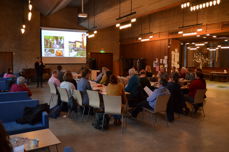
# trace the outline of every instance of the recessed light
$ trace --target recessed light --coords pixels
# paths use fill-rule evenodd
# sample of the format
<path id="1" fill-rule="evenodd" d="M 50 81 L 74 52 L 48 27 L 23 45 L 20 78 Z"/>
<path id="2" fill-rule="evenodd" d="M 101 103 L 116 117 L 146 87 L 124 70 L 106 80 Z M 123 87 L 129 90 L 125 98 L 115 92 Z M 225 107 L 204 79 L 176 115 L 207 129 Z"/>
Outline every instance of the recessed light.
<path id="1" fill-rule="evenodd" d="M 203 37 L 205 39 L 208 37 Z"/>
<path id="2" fill-rule="evenodd" d="M 200 37 L 200 35 L 195 36 L 198 37 Z"/>
<path id="3" fill-rule="evenodd" d="M 214 35 L 213 38 L 216 38 L 218 36 Z"/>
<path id="4" fill-rule="evenodd" d="M 210 34 L 206 34 L 206 36 L 210 36 Z"/>
<path id="5" fill-rule="evenodd" d="M 228 42 L 228 40 L 223 40 L 226 42 Z"/>

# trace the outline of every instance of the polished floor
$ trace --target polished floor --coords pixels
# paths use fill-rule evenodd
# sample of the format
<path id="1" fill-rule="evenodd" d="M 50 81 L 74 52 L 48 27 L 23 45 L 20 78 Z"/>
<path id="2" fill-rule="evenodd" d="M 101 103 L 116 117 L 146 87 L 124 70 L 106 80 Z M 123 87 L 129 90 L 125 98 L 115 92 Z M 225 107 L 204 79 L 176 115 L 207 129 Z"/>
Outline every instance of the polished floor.
<path id="1" fill-rule="evenodd" d="M 163 119 L 160 119 L 156 126 L 154 125 L 153 121 L 149 115 L 145 115 L 144 120 L 141 114 L 137 120 L 128 120 L 127 130 L 122 135 L 121 128 L 111 125 L 110 129 L 105 131 L 100 131 L 93 128 L 91 124 L 93 120 L 83 121 L 77 118 L 74 120 L 61 117 L 57 119 L 50 119 L 50 128 L 61 141 L 60 152 L 64 146 L 72 146 L 76 152 L 228 152 L 229 150 L 229 83 L 222 83 L 207 81 L 207 101 L 205 108 L 206 117 L 204 119 L 201 115 L 193 116 L 195 117 L 186 116 L 176 117 L 175 123 L 170 123 L 168 127 Z M 33 99 L 38 99 L 44 103 L 49 101 L 50 96 L 48 86 L 46 85 L 43 89 L 38 89 L 33 86 L 31 86 L 33 93 Z"/>

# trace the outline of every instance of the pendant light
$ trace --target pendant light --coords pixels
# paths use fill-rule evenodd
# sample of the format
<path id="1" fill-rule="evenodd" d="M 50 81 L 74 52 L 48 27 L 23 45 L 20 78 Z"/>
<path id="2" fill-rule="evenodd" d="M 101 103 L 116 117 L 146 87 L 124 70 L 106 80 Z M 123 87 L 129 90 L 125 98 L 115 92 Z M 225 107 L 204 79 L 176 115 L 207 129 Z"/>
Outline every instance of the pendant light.
<path id="1" fill-rule="evenodd" d="M 81 13 L 78 14 L 78 17 L 81 18 L 87 18 L 88 16 L 88 14 L 86 13 L 84 13 L 84 0 L 82 0 L 81 3 Z"/>
<path id="2" fill-rule="evenodd" d="M 127 22 L 122 23 L 118 23 L 117 22 L 116 27 L 120 29 L 120 30 L 125 29 L 132 27 L 132 23 L 136 22 L 138 20 L 135 18 L 133 18 Z M 122 16 L 120 16 L 121 14 L 121 0 L 119 0 L 119 17 L 115 19 L 117 20 L 121 20 L 122 19 L 133 15 L 137 13 L 135 12 L 133 12 L 132 9 L 132 0 L 130 0 L 130 13 Z"/>

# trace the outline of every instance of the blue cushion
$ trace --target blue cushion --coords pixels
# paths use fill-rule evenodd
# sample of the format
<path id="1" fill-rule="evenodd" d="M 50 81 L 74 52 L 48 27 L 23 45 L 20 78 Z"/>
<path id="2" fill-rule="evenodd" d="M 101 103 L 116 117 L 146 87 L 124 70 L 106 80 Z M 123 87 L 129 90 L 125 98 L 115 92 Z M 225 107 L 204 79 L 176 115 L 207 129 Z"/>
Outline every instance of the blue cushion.
<path id="1" fill-rule="evenodd" d="M 4 92 L 0 93 L 0 102 L 5 101 L 12 101 L 23 100 L 27 100 L 32 99 L 28 96 L 28 92 L 24 91 L 22 92 Z"/>
<path id="2" fill-rule="evenodd" d="M 73 148 L 69 146 L 65 146 L 67 147 L 64 147 L 64 152 L 74 152 Z"/>
<path id="3" fill-rule="evenodd" d="M 38 105 L 39 101 L 37 100 L 23 100 L 21 101 L 16 101 L 4 102 L 0 102 L 0 120 L 4 122 L 8 122 L 15 121 L 20 118 L 22 118 L 24 112 L 24 108 L 27 107 L 34 107 Z"/>
<path id="4" fill-rule="evenodd" d="M 10 135 L 14 134 L 26 132 L 40 129 L 42 129 L 45 127 L 41 124 L 43 123 L 39 123 L 34 125 L 26 124 L 19 124 L 14 121 L 10 122 L 4 123 L 3 124 L 5 128 L 9 135 L 10 133 Z"/>

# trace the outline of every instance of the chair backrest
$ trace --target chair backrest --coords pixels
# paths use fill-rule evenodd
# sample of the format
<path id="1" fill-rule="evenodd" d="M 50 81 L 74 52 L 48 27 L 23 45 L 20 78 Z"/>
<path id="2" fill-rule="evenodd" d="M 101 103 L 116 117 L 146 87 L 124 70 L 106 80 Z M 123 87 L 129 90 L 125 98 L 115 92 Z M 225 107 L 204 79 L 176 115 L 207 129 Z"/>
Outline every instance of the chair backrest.
<path id="1" fill-rule="evenodd" d="M 48 82 L 48 84 L 50 88 L 50 93 L 53 94 L 57 94 L 57 91 L 55 86 L 52 82 Z"/>
<path id="2" fill-rule="evenodd" d="M 79 90 L 73 90 L 73 97 L 76 101 L 77 100 L 78 103 L 81 107 L 83 105 L 82 96 Z"/>
<path id="3" fill-rule="evenodd" d="M 163 96 L 158 96 L 156 102 L 154 109 L 154 112 L 166 112 L 167 108 L 167 104 L 170 97 L 170 95 L 161 95 Z"/>
<path id="4" fill-rule="evenodd" d="M 121 114 L 122 100 L 121 96 L 113 96 L 103 95 L 104 107 L 104 109 L 105 113 L 112 114 Z"/>
<path id="5" fill-rule="evenodd" d="M 98 91 L 87 90 L 87 92 L 89 99 L 89 105 L 92 107 L 96 108 L 100 108 L 100 100 Z"/>
<path id="6" fill-rule="evenodd" d="M 198 89 L 196 92 L 194 99 L 194 104 L 204 103 L 202 102 L 204 102 L 204 98 L 206 91 L 206 89 Z"/>
<path id="7" fill-rule="evenodd" d="M 60 98 L 62 102 L 68 102 L 69 100 L 69 98 L 67 90 L 64 88 L 62 88 L 58 87 L 59 95 L 60 93 Z"/>

